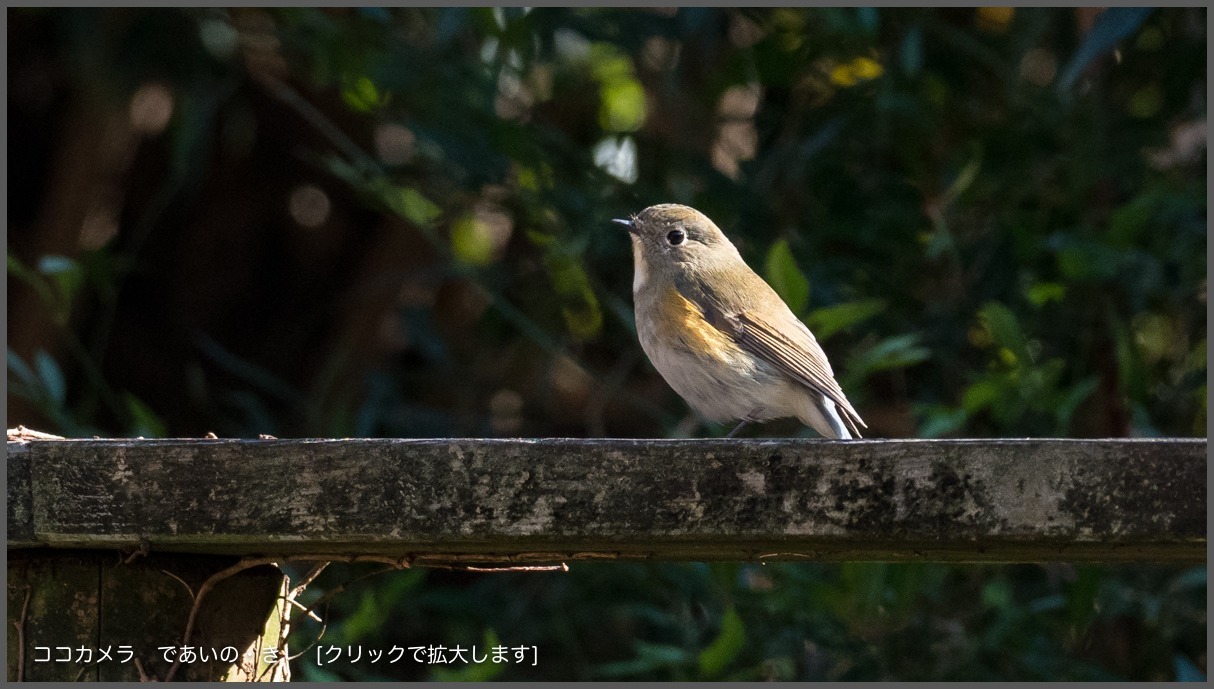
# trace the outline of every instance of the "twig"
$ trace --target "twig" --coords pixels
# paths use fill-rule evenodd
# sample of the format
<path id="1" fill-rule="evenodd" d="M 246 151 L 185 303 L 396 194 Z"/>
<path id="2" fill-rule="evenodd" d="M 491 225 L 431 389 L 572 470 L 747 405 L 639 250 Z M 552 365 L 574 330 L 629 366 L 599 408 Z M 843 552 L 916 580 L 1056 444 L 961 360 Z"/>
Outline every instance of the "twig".
<path id="1" fill-rule="evenodd" d="M 193 601 L 182 639 L 182 645 L 188 645 L 195 628 L 197 618 L 203 599 L 218 583 L 245 570 L 264 565 L 274 565 L 286 561 L 329 561 L 335 559 L 344 559 L 351 562 L 364 561 L 388 561 L 394 569 L 406 569 L 412 564 L 408 558 L 389 558 L 385 556 L 352 556 L 344 558 L 334 558 L 330 556 L 306 556 L 273 556 L 244 559 L 231 566 L 212 575 L 201 584 L 197 592 L 193 594 Z M 181 664 L 181 658 L 179 654 L 165 676 L 165 682 L 173 679 Z"/>
<path id="2" fill-rule="evenodd" d="M 135 656 L 134 663 L 140 678 L 140 682 L 151 682 L 156 680 L 147 674 L 139 658 Z"/>
<path id="3" fill-rule="evenodd" d="M 410 556 L 397 558 L 380 555 L 358 555 L 346 556 L 327 554 L 309 554 L 307 555 L 267 556 L 244 559 L 208 577 L 193 595 L 193 601 L 182 638 L 182 646 L 187 645 L 194 631 L 201 604 L 207 594 L 220 582 L 245 570 L 264 565 L 277 565 L 284 562 L 314 562 L 321 563 L 311 569 L 303 581 L 290 595 L 294 595 L 314 579 L 333 561 L 352 563 L 363 562 L 380 562 L 388 566 L 346 582 L 327 592 L 306 608 L 303 615 L 311 617 L 315 609 L 354 583 L 389 571 L 412 568 L 416 560 Z M 486 573 L 509 572 L 569 571 L 568 565 L 564 563 L 557 565 L 520 565 L 486 566 L 440 563 L 424 563 L 428 568 Z M 171 681 L 180 667 L 181 659 L 179 655 L 166 674 L 164 681 Z M 279 637 L 284 643 L 289 634 L 289 629 Z"/>
<path id="4" fill-rule="evenodd" d="M 24 627 L 28 612 L 28 608 L 32 593 L 32 585 L 26 585 L 23 605 L 19 619 L 12 623 L 16 629 L 18 649 L 17 682 L 24 682 L 25 655 L 25 648 Z"/>
<path id="5" fill-rule="evenodd" d="M 315 106 L 285 82 L 271 78 L 259 80 L 261 84 L 266 87 L 270 94 L 292 108 L 354 163 L 367 172 L 381 176 L 386 175 L 381 166 L 354 141 Z"/>
<path id="6" fill-rule="evenodd" d="M 192 588 L 185 580 L 169 571 L 164 569 L 160 569 L 161 572 L 176 580 L 184 586 L 189 594 L 192 601 L 196 600 L 196 595 Z"/>
<path id="7" fill-rule="evenodd" d="M 193 632 L 202 601 L 212 588 L 220 582 L 234 575 L 251 568 L 264 565 L 275 565 L 281 558 L 251 558 L 242 560 L 231 566 L 212 575 L 200 586 L 196 594 L 188 616 L 186 626 L 181 645 L 188 645 Z M 179 653 L 165 676 L 165 682 L 172 681 L 181 663 L 181 656 Z"/>
<path id="8" fill-rule="evenodd" d="M 282 660 L 283 655 L 281 649 L 275 649 L 275 661 L 266 665 L 256 676 L 256 681 L 262 681 L 267 672 L 271 672 Z M 257 649 L 257 658 L 261 659 L 264 655 L 264 651 L 259 645 Z M 264 637 L 258 637 L 258 645 L 264 640 Z M 256 670 L 257 663 L 254 661 L 254 669 Z"/>
<path id="9" fill-rule="evenodd" d="M 27 428 L 22 425 L 18 425 L 17 427 L 6 430 L 8 441 L 39 440 L 62 440 L 64 436 L 60 436 L 42 432 Z"/>
<path id="10" fill-rule="evenodd" d="M 336 595 L 346 590 L 348 586 L 353 584 L 398 568 L 389 566 L 360 576 L 343 583 L 328 591 L 306 608 L 303 615 L 309 615 L 320 605 L 326 603 Z"/>
<path id="11" fill-rule="evenodd" d="M 410 556 L 396 558 L 391 556 L 370 554 L 366 555 L 318 554 L 304 554 L 302 555 L 287 555 L 278 557 L 277 561 L 288 562 L 318 562 L 325 561 L 329 562 L 356 563 L 368 562 L 388 564 L 398 569 L 408 569 L 413 566 L 414 558 Z"/>
<path id="12" fill-rule="evenodd" d="M 327 630 L 327 622 L 322 621 L 322 625 L 319 635 L 311 643 L 297 654 L 289 656 L 288 660 L 294 660 L 302 656 L 311 650 L 311 648 L 315 647 L 323 637 Z"/>
<path id="13" fill-rule="evenodd" d="M 136 558 L 149 555 L 150 549 L 150 543 L 147 539 L 141 538 L 138 547 L 131 552 L 122 562 L 122 564 L 131 564 Z"/>
<path id="14" fill-rule="evenodd" d="M 308 608 L 294 598 L 288 597 L 283 597 L 288 603 L 302 611 L 307 616 L 315 621 L 323 623 L 323 620 L 313 612 L 310 612 Z"/>
<path id="15" fill-rule="evenodd" d="M 444 566 L 438 565 L 422 565 L 429 567 L 462 571 L 486 573 L 509 572 L 530 572 L 553 571 L 569 572 L 569 567 L 565 562 L 558 565 L 525 565 L 489 566 L 483 567 L 479 566 L 465 565 Z"/>
<path id="16" fill-rule="evenodd" d="M 302 580 L 292 591 L 289 598 L 294 602 L 294 598 L 302 593 L 331 563 L 331 561 L 324 561 L 314 566 Z"/>

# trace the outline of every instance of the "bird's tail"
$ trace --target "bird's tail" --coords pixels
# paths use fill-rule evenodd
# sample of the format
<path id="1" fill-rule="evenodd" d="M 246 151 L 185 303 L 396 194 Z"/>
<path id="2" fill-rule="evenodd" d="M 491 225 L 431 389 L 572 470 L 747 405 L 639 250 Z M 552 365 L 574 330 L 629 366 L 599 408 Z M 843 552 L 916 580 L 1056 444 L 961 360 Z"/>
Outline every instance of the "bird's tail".
<path id="1" fill-rule="evenodd" d="M 845 410 L 842 414 L 833 401 L 823 396 L 811 395 L 810 407 L 798 418 L 827 438 L 846 440 L 857 439 L 862 437 L 858 429 L 857 424 Z"/>

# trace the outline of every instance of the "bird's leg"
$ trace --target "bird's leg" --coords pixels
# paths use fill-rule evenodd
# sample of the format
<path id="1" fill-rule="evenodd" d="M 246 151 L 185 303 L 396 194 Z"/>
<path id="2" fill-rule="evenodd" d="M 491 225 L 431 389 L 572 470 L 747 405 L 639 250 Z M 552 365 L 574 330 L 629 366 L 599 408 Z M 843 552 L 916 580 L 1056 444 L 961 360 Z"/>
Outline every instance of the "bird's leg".
<path id="1" fill-rule="evenodd" d="M 727 438 L 733 438 L 745 428 L 752 423 L 749 419 L 743 419 L 736 427 L 725 436 Z"/>

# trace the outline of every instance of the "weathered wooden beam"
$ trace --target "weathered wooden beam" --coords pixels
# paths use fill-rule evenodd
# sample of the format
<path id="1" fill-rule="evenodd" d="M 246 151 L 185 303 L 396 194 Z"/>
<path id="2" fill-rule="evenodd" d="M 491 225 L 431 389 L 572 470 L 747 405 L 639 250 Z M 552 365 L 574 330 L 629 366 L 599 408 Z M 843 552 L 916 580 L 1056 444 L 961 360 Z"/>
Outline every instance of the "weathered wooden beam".
<path id="1" fill-rule="evenodd" d="M 548 562 L 590 558 L 942 561 L 1204 561 L 1206 544 L 1206 439 L 1120 440 L 925 440 L 836 442 L 809 440 L 74 440 L 9 443 L 9 547 L 113 548 L 147 543 L 155 553 L 391 555 L 415 561 Z"/>

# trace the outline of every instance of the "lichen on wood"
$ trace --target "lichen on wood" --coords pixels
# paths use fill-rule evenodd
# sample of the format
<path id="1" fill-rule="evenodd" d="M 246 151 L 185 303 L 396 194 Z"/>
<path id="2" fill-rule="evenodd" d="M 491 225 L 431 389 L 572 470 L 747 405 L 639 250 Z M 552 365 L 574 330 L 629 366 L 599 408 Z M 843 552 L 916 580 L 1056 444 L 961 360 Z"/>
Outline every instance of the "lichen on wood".
<path id="1" fill-rule="evenodd" d="M 433 562 L 538 562 L 587 558 L 1007 561 L 1203 561 L 1205 549 L 1205 440 L 870 440 L 847 442 L 791 440 L 380 440 L 100 440 L 34 441 L 10 458 L 9 547 L 113 548 L 148 541 L 153 550 L 251 555 L 283 553 L 382 554 Z"/>

